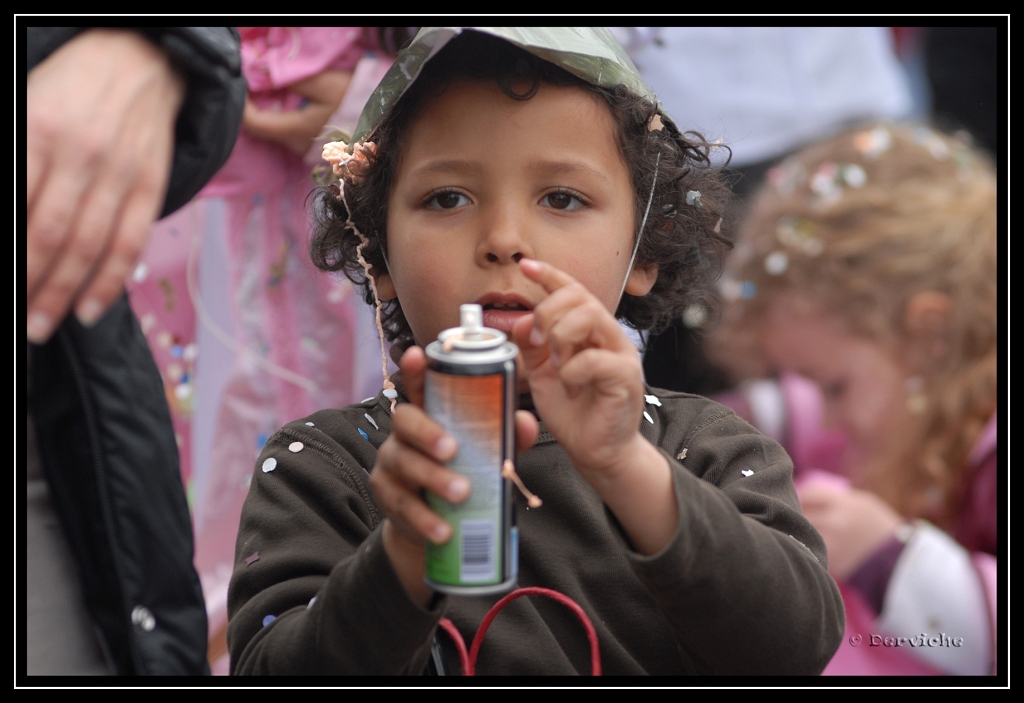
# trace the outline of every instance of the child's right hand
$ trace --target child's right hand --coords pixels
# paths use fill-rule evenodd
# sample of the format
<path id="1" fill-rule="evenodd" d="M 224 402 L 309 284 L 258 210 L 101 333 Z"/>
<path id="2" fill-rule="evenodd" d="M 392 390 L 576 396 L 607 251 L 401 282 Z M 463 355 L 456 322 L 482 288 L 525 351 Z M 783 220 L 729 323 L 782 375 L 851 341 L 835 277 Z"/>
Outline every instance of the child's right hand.
<path id="1" fill-rule="evenodd" d="M 434 593 L 424 584 L 425 565 L 424 539 L 441 545 L 452 537 L 452 528 L 425 503 L 421 491 L 426 490 L 455 503 L 464 501 L 470 493 L 470 484 L 464 477 L 446 468 L 442 463 L 453 458 L 457 451 L 457 441 L 423 411 L 423 393 L 426 358 L 422 348 L 412 347 L 405 352 L 400 363 L 406 394 L 410 402 L 397 405 L 392 420 L 392 433 L 379 449 L 370 479 L 375 498 L 385 515 L 382 536 L 385 550 L 396 573 L 412 599 L 425 607 Z M 516 439 L 519 452 L 533 445 L 539 432 L 538 422 L 529 412 L 519 411 L 516 415 Z"/>
<path id="2" fill-rule="evenodd" d="M 260 109 L 248 94 L 243 119 L 243 126 L 250 135 L 282 145 L 299 156 L 305 155 L 343 99 L 353 76 L 353 71 L 329 69 L 289 86 L 290 90 L 307 100 L 301 108 L 288 110 Z"/>

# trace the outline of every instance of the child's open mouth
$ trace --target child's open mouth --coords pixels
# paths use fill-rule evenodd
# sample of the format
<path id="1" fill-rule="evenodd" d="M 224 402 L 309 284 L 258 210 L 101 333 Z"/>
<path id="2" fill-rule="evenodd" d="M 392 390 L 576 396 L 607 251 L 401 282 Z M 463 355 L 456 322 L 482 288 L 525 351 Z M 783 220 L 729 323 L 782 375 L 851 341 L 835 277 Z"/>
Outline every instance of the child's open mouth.
<path id="1" fill-rule="evenodd" d="M 526 300 L 514 295 L 487 295 L 479 303 L 483 308 L 483 325 L 510 334 L 512 327 L 518 319 L 530 312 L 532 308 Z"/>

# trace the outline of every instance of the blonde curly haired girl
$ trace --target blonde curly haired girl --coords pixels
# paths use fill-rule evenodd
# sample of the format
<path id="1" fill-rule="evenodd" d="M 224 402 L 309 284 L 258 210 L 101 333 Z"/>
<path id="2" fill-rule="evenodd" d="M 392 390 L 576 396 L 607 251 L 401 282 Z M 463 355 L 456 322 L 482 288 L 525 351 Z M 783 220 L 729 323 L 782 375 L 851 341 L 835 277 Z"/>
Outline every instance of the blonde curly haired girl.
<path id="1" fill-rule="evenodd" d="M 826 423 L 844 430 L 848 441 L 842 463 L 854 490 L 807 483 L 800 494 L 805 513 L 826 538 L 832 571 L 837 579 L 857 585 L 885 622 L 902 634 L 918 635 L 937 626 L 912 624 L 897 613 L 901 584 L 934 582 L 935 574 L 908 566 L 930 538 L 943 539 L 935 565 L 968 564 L 964 552 L 996 553 L 997 265 L 997 178 L 992 165 L 962 136 L 945 135 L 921 124 L 876 124 L 854 129 L 809 146 L 771 171 L 740 231 L 736 251 L 721 286 L 728 303 L 721 326 L 710 341 L 711 356 L 731 371 L 734 381 L 792 371 L 815 381 L 821 389 Z M 972 634 L 973 659 L 960 651 L 926 661 L 946 672 L 985 673 L 991 669 L 991 626 L 986 622 L 961 622 L 991 609 L 976 580 L 957 595 L 909 597 L 935 618 Z M 941 580 L 960 584 L 944 570 Z"/>

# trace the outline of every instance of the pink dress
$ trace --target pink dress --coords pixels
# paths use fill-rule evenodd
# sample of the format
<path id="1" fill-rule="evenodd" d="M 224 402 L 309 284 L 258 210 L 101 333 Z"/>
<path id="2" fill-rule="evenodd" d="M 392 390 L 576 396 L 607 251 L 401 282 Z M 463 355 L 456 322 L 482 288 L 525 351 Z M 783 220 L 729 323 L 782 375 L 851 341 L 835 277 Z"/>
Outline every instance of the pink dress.
<path id="1" fill-rule="evenodd" d="M 191 204 L 157 224 L 131 287 L 131 298 L 164 376 L 175 425 L 196 536 L 196 562 L 207 601 L 211 635 L 218 638 L 226 622 L 226 590 L 231 571 L 239 516 L 257 455 L 270 434 L 288 422 L 323 408 L 342 407 L 376 393 L 380 386 L 380 350 L 367 307 L 343 276 L 318 272 L 307 254 L 310 231 L 307 198 L 314 187 L 309 163 L 283 146 L 251 137 L 243 128 L 228 161 Z M 353 70 L 371 48 L 363 28 L 354 27 L 240 28 L 242 65 L 253 102 L 263 110 L 295 110 L 304 100 L 288 86 L 328 69 Z M 215 673 L 226 673 L 226 660 L 214 662 Z M 356 379 L 374 378 L 372 389 Z M 367 93 L 372 86 L 353 86 Z"/>

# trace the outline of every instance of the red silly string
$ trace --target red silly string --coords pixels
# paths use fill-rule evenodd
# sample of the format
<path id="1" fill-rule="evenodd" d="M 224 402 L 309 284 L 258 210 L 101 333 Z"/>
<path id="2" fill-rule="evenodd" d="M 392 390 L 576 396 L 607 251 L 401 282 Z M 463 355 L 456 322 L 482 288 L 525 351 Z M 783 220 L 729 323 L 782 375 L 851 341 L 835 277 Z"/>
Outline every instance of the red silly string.
<path id="1" fill-rule="evenodd" d="M 498 601 L 485 615 L 473 639 L 470 650 L 467 654 L 464 640 L 452 621 L 443 617 L 439 623 L 455 642 L 465 676 L 474 676 L 477 657 L 485 635 L 495 617 L 507 604 L 518 597 L 532 595 L 543 595 L 559 602 L 572 610 L 577 616 L 586 630 L 591 650 L 592 676 L 601 676 L 601 667 L 599 645 L 596 631 L 590 619 L 577 603 L 565 595 L 550 589 L 539 587 L 523 587 L 515 590 Z"/>

